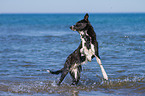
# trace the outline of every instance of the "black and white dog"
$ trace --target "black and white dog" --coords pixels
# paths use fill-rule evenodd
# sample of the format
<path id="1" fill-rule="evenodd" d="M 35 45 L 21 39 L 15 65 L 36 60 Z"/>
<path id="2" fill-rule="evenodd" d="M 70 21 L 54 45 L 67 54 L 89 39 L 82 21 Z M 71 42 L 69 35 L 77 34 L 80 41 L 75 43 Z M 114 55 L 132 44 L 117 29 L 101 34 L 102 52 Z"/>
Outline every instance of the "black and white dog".
<path id="1" fill-rule="evenodd" d="M 68 73 L 69 72 L 73 80 L 72 81 L 72 85 L 77 85 L 80 79 L 80 74 L 82 70 L 82 66 L 80 66 L 88 61 L 92 62 L 91 61 L 95 56 L 96 58 L 96 59 L 101 68 L 102 73 L 104 77 L 104 79 L 108 80 L 108 77 L 103 67 L 99 56 L 98 47 L 98 42 L 96 40 L 96 35 L 93 28 L 89 22 L 88 18 L 89 16 L 87 13 L 84 17 L 84 19 L 76 23 L 76 25 L 71 26 L 70 29 L 74 31 L 78 31 L 78 32 L 80 35 L 81 39 L 81 43 L 77 49 L 71 54 L 68 56 L 63 68 L 62 69 L 57 71 L 53 71 L 47 70 L 49 73 L 56 74 L 62 73 L 60 79 L 58 83 L 59 86 L 63 80 Z"/>

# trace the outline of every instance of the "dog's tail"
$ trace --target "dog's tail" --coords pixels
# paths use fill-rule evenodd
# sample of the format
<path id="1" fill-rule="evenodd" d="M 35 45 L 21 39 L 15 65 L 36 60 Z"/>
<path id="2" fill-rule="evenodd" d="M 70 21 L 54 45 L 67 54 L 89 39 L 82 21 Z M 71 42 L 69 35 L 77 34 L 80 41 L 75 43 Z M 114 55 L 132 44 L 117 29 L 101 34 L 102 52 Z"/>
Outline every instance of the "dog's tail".
<path id="1" fill-rule="evenodd" d="M 46 71 L 52 74 L 57 74 L 62 73 L 63 69 L 62 67 L 62 69 L 55 71 L 48 70 Z"/>

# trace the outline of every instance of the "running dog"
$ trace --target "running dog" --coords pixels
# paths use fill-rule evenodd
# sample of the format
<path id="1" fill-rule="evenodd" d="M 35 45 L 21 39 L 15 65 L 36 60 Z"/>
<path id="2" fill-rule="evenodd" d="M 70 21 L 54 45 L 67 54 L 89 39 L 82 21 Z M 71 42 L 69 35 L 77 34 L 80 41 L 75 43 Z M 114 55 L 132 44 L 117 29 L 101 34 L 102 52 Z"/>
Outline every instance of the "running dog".
<path id="1" fill-rule="evenodd" d="M 47 70 L 49 73 L 53 74 L 57 74 L 61 73 L 61 76 L 59 82 L 56 84 L 60 85 L 63 80 L 68 73 L 69 72 L 72 78 L 72 85 L 77 85 L 80 79 L 80 74 L 82 70 L 82 66 L 81 65 L 86 63 L 87 61 L 91 62 L 91 61 L 95 56 L 97 61 L 100 66 L 102 73 L 104 77 L 104 79 L 108 80 L 108 77 L 103 67 L 99 56 L 98 47 L 98 43 L 96 39 L 96 35 L 93 28 L 88 19 L 89 15 L 87 13 L 84 17 L 84 19 L 76 23 L 76 25 L 71 26 L 70 29 L 74 31 L 78 31 L 79 35 L 80 33 L 81 42 L 79 46 L 73 53 L 68 56 L 65 63 L 63 68 L 57 71 L 53 71 Z"/>

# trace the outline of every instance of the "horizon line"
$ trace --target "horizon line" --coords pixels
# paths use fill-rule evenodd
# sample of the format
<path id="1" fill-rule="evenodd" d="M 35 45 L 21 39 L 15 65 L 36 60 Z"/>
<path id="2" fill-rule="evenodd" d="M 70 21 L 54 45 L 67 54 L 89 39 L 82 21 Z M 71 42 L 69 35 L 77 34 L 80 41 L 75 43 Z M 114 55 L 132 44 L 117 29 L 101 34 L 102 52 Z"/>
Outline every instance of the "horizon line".
<path id="1" fill-rule="evenodd" d="M 145 12 L 0 12 L 0 14 L 83 14 L 87 13 L 92 14 L 140 14 L 138 13 L 142 14 L 140 13 L 145 13 Z"/>

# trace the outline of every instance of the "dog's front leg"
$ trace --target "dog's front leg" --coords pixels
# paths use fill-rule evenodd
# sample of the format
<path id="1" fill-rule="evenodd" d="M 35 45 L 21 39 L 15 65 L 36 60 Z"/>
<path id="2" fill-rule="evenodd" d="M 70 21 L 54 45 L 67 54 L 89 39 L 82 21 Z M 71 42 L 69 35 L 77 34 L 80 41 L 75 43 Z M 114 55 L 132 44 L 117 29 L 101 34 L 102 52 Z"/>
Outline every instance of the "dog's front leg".
<path id="1" fill-rule="evenodd" d="M 105 69 L 104 69 L 102 64 L 100 58 L 99 58 L 96 56 L 95 56 L 97 61 L 100 66 L 104 79 L 108 80 L 108 77 L 105 71 Z"/>

